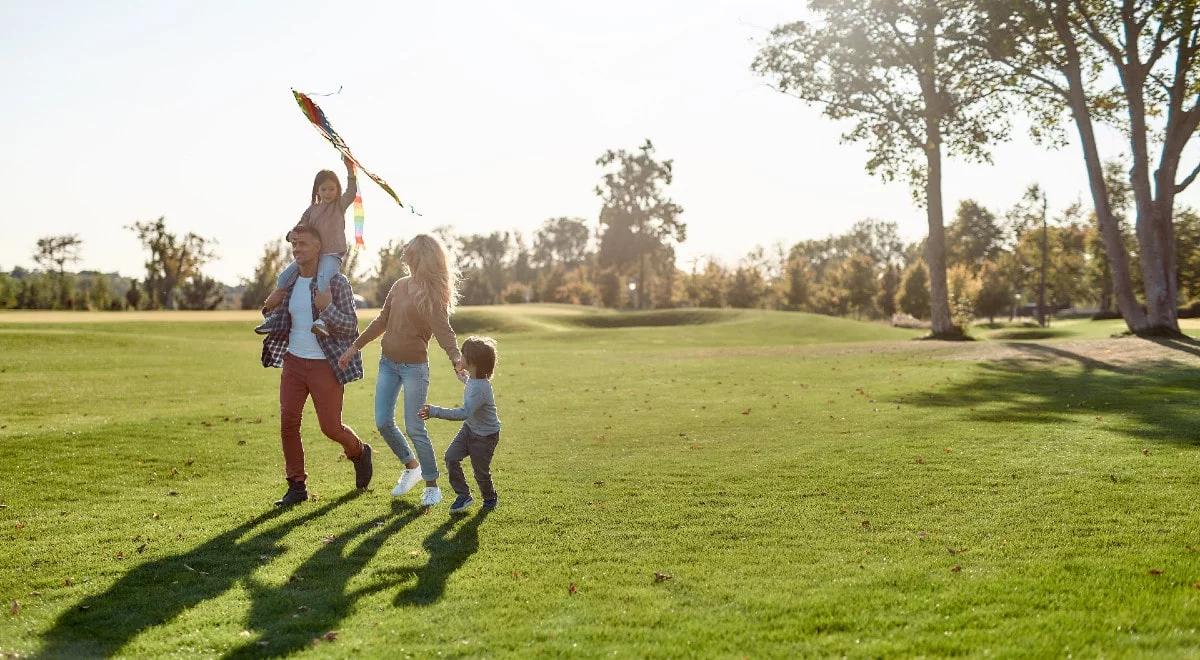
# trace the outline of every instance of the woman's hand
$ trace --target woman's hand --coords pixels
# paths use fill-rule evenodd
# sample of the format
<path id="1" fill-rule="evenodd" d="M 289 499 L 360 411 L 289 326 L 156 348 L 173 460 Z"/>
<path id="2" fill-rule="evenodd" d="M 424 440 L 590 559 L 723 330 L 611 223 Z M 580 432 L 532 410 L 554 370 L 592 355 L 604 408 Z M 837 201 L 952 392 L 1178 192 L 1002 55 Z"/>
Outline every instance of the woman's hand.
<path id="1" fill-rule="evenodd" d="M 425 404 L 419 409 L 418 414 L 419 418 L 423 420 L 428 420 L 430 417 L 430 408 L 429 404 Z"/>
<path id="2" fill-rule="evenodd" d="M 355 171 L 355 163 L 346 156 L 344 154 L 342 157 L 343 162 L 346 167 L 348 172 L 352 175 Z"/>
<path id="3" fill-rule="evenodd" d="M 359 351 L 359 349 L 352 345 L 338 358 L 338 367 L 345 370 L 353 358 Z"/>

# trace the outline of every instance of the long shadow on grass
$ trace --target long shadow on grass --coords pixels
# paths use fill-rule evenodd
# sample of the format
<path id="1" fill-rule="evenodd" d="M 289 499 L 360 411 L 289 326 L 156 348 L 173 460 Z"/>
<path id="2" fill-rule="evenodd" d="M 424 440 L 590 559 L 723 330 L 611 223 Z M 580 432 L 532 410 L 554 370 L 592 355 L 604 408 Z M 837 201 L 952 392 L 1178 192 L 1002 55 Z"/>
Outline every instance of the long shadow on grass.
<path id="1" fill-rule="evenodd" d="M 285 511 L 276 509 L 266 512 L 187 551 L 142 564 L 129 571 L 103 592 L 87 597 L 59 616 L 51 628 L 42 634 L 43 646 L 37 655 L 44 658 L 110 656 L 118 652 L 134 637 L 151 628 L 167 623 L 186 610 L 223 594 L 261 565 L 261 556 L 271 556 L 277 545 L 292 529 L 318 518 L 361 494 L 356 491 L 331 501 L 244 540 L 238 541 L 252 530 L 282 515 Z"/>
<path id="2" fill-rule="evenodd" d="M 1112 430 L 1143 439 L 1200 447 L 1200 414 L 1192 401 L 1200 384 L 1200 369 L 1167 360 L 1143 363 L 1134 367 L 1117 365 L 1056 347 L 1038 344 L 1012 343 L 1008 345 L 1027 353 L 1025 357 L 980 364 L 970 379 L 947 386 L 938 386 L 934 392 L 918 392 L 902 398 L 907 404 L 926 407 L 961 409 L 971 419 L 987 422 L 1013 423 L 1078 423 L 1082 418 L 1112 424 L 1104 420 L 1116 420 Z"/>
<path id="3" fill-rule="evenodd" d="M 277 586 L 266 585 L 250 580 L 247 585 L 252 601 L 247 627 L 259 633 L 259 639 L 249 642 L 227 653 L 226 658 L 282 657 L 311 646 L 313 641 L 332 631 L 360 598 L 388 588 L 392 584 L 385 581 L 347 592 L 348 583 L 364 569 L 388 539 L 420 515 L 420 510 L 404 503 L 394 502 L 392 516 L 381 516 L 336 536 L 297 568 L 283 585 Z M 361 542 L 349 550 L 351 544 L 361 538 Z"/>
<path id="4" fill-rule="evenodd" d="M 478 529 L 491 511 L 482 508 L 478 513 L 464 520 L 458 516 L 450 518 L 426 537 L 422 544 L 430 556 L 424 567 L 399 569 L 391 572 L 396 577 L 393 583 L 404 583 L 415 577 L 416 583 L 396 595 L 393 603 L 397 606 L 429 606 L 441 598 L 451 575 L 465 564 L 468 558 L 479 549 Z M 453 534 L 449 533 L 460 520 L 462 524 Z"/>

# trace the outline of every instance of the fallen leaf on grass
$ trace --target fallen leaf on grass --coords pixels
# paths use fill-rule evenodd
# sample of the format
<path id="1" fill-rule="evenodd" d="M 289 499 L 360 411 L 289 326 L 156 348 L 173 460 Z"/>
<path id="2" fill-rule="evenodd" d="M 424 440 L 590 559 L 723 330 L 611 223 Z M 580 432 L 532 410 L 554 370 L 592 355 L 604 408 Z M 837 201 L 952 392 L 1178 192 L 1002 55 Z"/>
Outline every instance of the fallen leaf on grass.
<path id="1" fill-rule="evenodd" d="M 869 520 L 863 520 L 860 524 L 863 529 L 869 529 L 870 525 Z"/>
<path id="2" fill-rule="evenodd" d="M 914 460 L 916 464 L 921 465 L 925 464 L 925 461 L 923 457 L 918 457 Z"/>
<path id="3" fill-rule="evenodd" d="M 156 520 L 160 519 L 160 514 L 156 513 L 152 513 L 151 518 L 152 520 Z"/>
<path id="4" fill-rule="evenodd" d="M 148 545 L 147 543 L 142 543 L 136 550 L 139 554 L 143 553 L 146 549 Z"/>
<path id="5" fill-rule="evenodd" d="M 923 540 L 927 538 L 927 532 L 923 531 L 918 531 L 917 535 L 919 539 Z"/>
<path id="6" fill-rule="evenodd" d="M 186 564 L 183 564 L 184 568 L 192 572 L 194 572 L 198 573 L 202 575 L 209 575 L 209 573 L 195 569 Z"/>
<path id="7" fill-rule="evenodd" d="M 968 549 L 966 548 L 960 548 L 956 549 L 956 548 L 947 547 L 947 550 L 951 556 L 955 556 L 964 552 Z"/>
<path id="8" fill-rule="evenodd" d="M 413 550 L 408 553 L 410 557 L 417 557 L 420 555 L 420 551 L 416 550 Z"/>
<path id="9" fill-rule="evenodd" d="M 597 486 L 603 486 L 605 482 L 602 480 L 597 480 L 599 481 L 594 481 L 594 485 Z"/>
<path id="10" fill-rule="evenodd" d="M 952 451 L 950 447 L 945 447 L 944 449 L 943 447 L 943 452 L 947 454 L 952 453 Z"/>
<path id="11" fill-rule="evenodd" d="M 239 440 L 237 444 L 240 446 L 243 446 L 247 444 L 245 439 L 241 440 Z"/>
<path id="12" fill-rule="evenodd" d="M 1200 581 L 1198 581 L 1193 584 L 1193 587 L 1199 590 L 1200 590 Z"/>
<path id="13" fill-rule="evenodd" d="M 1141 451 L 1142 454 L 1148 456 L 1150 455 L 1150 451 L 1149 448 L 1142 448 Z"/>
<path id="14" fill-rule="evenodd" d="M 75 583 L 74 582 L 73 578 L 69 577 L 66 577 L 63 582 L 63 586 L 71 586 Z"/>
<path id="15" fill-rule="evenodd" d="M 115 559 L 120 560 L 126 559 L 125 558 L 125 556 L 123 552 L 119 551 L 115 554 Z"/>
<path id="16" fill-rule="evenodd" d="M 950 571 L 956 573 L 961 572 L 962 568 L 960 564 L 956 564 L 950 568 Z"/>
<path id="17" fill-rule="evenodd" d="M 190 458 L 186 460 L 186 466 L 192 466 L 195 460 L 194 458 Z"/>
<path id="18" fill-rule="evenodd" d="M 248 630 L 243 630 L 238 634 L 242 637 L 251 637 L 252 633 Z"/>
<path id="19" fill-rule="evenodd" d="M 336 640 L 338 636 L 338 631 L 329 631 L 321 637 L 324 641 L 331 642 Z"/>
<path id="20" fill-rule="evenodd" d="M 660 572 L 654 572 L 654 583 L 660 583 L 669 580 L 673 579 L 672 575 Z"/>
<path id="21" fill-rule="evenodd" d="M 577 592 L 577 588 L 576 584 L 572 582 L 572 583 L 569 584 L 568 590 L 568 594 L 571 595 L 575 595 Z"/>
<path id="22" fill-rule="evenodd" d="M 334 542 L 336 537 L 332 536 L 326 536 L 321 538 L 322 543 L 325 544 L 330 544 Z"/>
<path id="23" fill-rule="evenodd" d="M 167 492 L 168 496 L 177 496 L 180 494 L 176 491 L 172 490 L 172 491 Z"/>
<path id="24" fill-rule="evenodd" d="M 1157 576 L 1163 574 L 1163 570 L 1158 568 L 1152 568 L 1148 571 L 1150 575 Z"/>
<path id="25" fill-rule="evenodd" d="M 309 607 L 305 605 L 299 605 L 297 609 L 298 612 L 307 612 L 309 609 Z"/>
<path id="26" fill-rule="evenodd" d="M 10 606 L 10 616 L 18 616 L 21 611 L 21 606 L 18 600 L 13 600 Z"/>
<path id="27" fill-rule="evenodd" d="M 751 410 L 752 409 L 748 408 L 741 412 L 742 415 L 749 415 L 751 411 Z"/>
<path id="28" fill-rule="evenodd" d="M 18 530 L 22 529 L 26 527 L 26 523 L 19 521 L 15 524 L 15 528 Z"/>

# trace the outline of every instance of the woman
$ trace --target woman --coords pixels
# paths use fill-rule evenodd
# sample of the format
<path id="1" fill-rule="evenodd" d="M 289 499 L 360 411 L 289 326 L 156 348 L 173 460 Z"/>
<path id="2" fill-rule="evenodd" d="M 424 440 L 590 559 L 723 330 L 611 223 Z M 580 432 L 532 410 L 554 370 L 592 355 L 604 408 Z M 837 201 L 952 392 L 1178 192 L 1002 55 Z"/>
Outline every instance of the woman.
<path id="1" fill-rule="evenodd" d="M 428 345 L 431 337 L 435 337 L 461 379 L 465 378 L 462 355 L 456 345 L 456 336 L 448 321 L 457 303 L 457 274 L 442 243 L 432 235 L 422 234 L 412 239 L 404 249 L 402 258 L 409 275 L 396 281 L 390 289 L 380 313 L 339 359 L 339 363 L 348 363 L 364 346 L 382 335 L 382 349 L 375 395 L 375 419 L 378 430 L 405 468 L 391 494 L 397 497 L 404 495 L 424 479 L 426 486 L 421 502 L 422 506 L 433 506 L 441 501 L 442 496 L 437 484 L 438 471 L 434 449 L 419 411 L 426 402 L 429 383 Z M 401 390 L 404 394 L 403 415 L 407 434 L 415 448 L 415 456 L 395 422 L 395 408 Z"/>

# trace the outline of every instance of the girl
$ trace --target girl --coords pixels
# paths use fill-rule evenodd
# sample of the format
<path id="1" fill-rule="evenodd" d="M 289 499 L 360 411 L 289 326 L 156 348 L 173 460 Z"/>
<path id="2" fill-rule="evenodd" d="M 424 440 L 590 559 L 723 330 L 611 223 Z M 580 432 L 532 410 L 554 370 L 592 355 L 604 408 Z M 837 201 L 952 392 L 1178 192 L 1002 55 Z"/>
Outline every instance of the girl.
<path id="1" fill-rule="evenodd" d="M 435 236 L 420 234 L 404 247 L 402 260 L 409 274 L 396 281 L 390 289 L 380 313 L 339 359 L 339 364 L 348 364 L 364 346 L 382 335 L 382 349 L 375 395 L 375 420 L 379 432 L 405 467 L 391 494 L 396 497 L 404 495 L 423 478 L 427 484 L 420 504 L 431 507 L 441 501 L 442 496 L 437 484 L 438 470 L 433 447 L 419 412 L 426 401 L 429 384 L 428 343 L 434 336 L 451 361 L 458 378 L 465 382 L 466 374 L 462 355 L 456 345 L 456 336 L 449 322 L 458 298 L 457 283 L 458 275 L 442 243 Z M 404 392 L 403 415 L 407 434 L 415 448 L 415 458 L 395 421 L 395 408 L 400 391 Z"/>
<path id="2" fill-rule="evenodd" d="M 343 162 L 347 169 L 347 187 L 344 194 L 336 174 L 329 170 L 320 170 L 315 178 L 310 199 L 310 205 L 302 215 L 300 224 L 314 227 L 320 235 L 322 245 L 316 277 L 318 292 L 323 294 L 328 291 L 330 279 L 339 272 L 348 249 L 345 233 L 345 211 L 353 202 L 357 193 L 355 169 L 352 161 L 343 155 Z M 281 303 L 286 292 L 295 282 L 299 273 L 299 265 L 294 261 L 278 275 L 276 288 L 265 301 L 264 306 L 269 309 Z M 280 326 L 281 317 L 278 311 L 254 329 L 259 334 L 268 334 Z M 312 333 L 327 337 L 329 333 L 323 320 L 319 318 L 312 323 Z"/>

